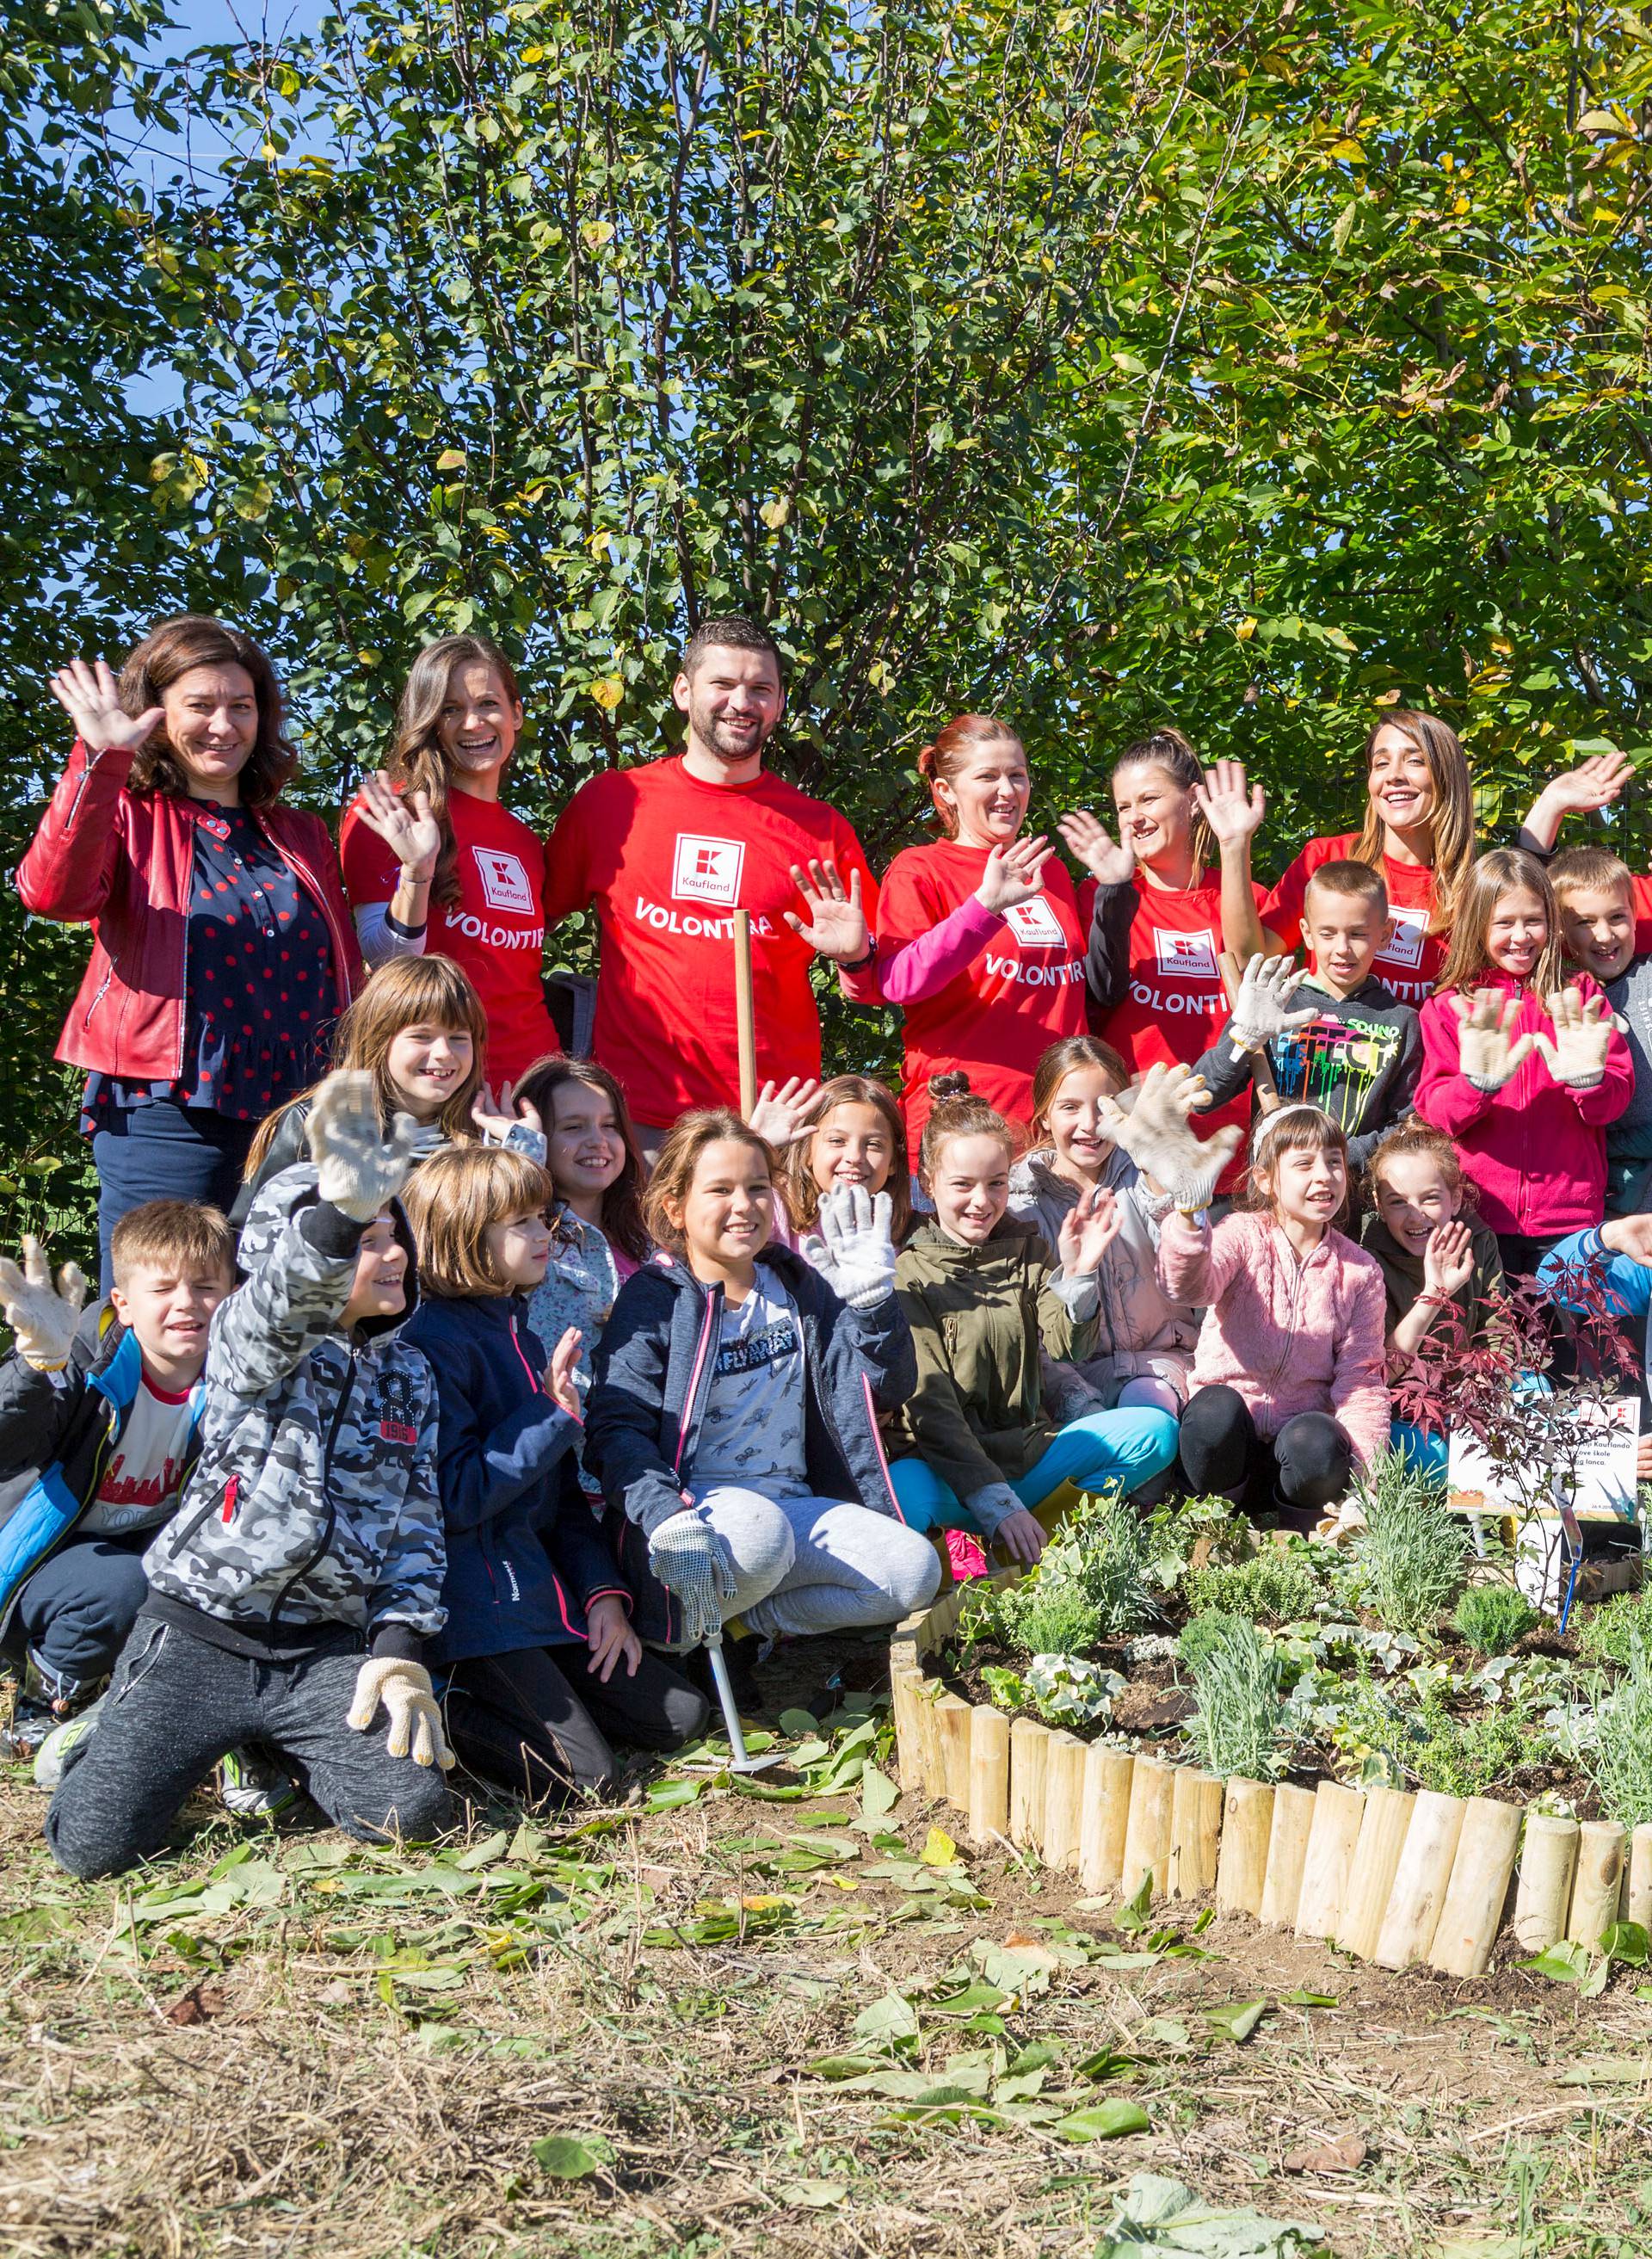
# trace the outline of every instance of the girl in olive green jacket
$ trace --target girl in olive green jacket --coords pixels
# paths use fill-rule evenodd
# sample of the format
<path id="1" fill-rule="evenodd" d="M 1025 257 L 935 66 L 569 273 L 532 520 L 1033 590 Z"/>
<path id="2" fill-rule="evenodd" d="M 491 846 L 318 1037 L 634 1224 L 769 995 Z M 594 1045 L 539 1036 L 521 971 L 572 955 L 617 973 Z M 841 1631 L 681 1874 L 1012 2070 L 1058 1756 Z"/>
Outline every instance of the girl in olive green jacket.
<path id="1" fill-rule="evenodd" d="M 1013 1137 L 1004 1119 L 969 1092 L 965 1077 L 950 1073 L 932 1079 L 933 1108 L 924 1130 L 919 1172 L 936 1214 L 918 1228 L 898 1260 L 895 1282 L 917 1349 L 918 1386 L 895 1422 L 893 1480 L 903 1519 L 915 1529 L 961 1529 L 1000 1545 L 1015 1560 L 1036 1561 L 1046 1538 L 1035 1512 L 1068 1484 L 1089 1492 L 1113 1486 L 1132 1492 L 1169 1468 L 1177 1456 L 1177 1422 L 1164 1411 L 1144 1407 L 1093 1413 L 1059 1428 L 1046 1415 L 1040 1350 L 1058 1360 L 1082 1361 L 1093 1350 L 1099 1309 L 1096 1270 L 1122 1222 L 1110 1192 L 1099 1188 L 1083 1195 L 1063 1222 L 1055 1252 L 1034 1228 L 1008 1216 Z"/>

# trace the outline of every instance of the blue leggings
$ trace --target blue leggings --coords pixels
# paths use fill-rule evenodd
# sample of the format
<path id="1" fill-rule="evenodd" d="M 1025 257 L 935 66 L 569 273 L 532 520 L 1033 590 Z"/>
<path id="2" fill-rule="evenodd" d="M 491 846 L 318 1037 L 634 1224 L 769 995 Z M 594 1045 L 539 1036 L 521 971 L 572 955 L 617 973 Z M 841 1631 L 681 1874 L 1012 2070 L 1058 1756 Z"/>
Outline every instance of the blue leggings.
<path id="1" fill-rule="evenodd" d="M 1391 1446 L 1408 1470 L 1433 1476 L 1445 1475 L 1449 1456 L 1448 1440 L 1444 1435 L 1432 1433 L 1408 1422 L 1392 1422 L 1390 1429 Z"/>
<path id="2" fill-rule="evenodd" d="M 1029 1508 L 1036 1508 L 1068 1484 L 1093 1492 L 1115 1483 L 1130 1493 L 1172 1465 L 1178 1452 L 1178 1423 L 1164 1412 L 1148 1408 L 1127 1408 L 1088 1415 L 1066 1425 L 1029 1472 L 1010 1486 Z M 955 1493 L 921 1457 L 907 1457 L 894 1461 L 890 1473 L 903 1518 L 913 1529 L 956 1529 L 984 1535 Z"/>

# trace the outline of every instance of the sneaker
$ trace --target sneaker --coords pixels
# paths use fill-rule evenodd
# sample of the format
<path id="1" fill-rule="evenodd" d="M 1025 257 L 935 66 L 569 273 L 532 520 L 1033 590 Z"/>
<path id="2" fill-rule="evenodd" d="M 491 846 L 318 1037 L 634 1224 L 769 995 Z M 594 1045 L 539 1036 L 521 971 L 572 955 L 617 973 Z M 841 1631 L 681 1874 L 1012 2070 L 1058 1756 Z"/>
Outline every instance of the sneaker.
<path id="1" fill-rule="evenodd" d="M 227 1752 L 219 1767 L 219 1792 L 225 1810 L 240 1819 L 273 1817 L 292 1807 L 299 1799 L 299 1789 L 282 1767 L 259 1745 L 246 1745 Z"/>
<path id="2" fill-rule="evenodd" d="M 34 1759 L 33 1779 L 37 1787 L 53 1792 L 60 1785 L 69 1753 L 86 1739 L 96 1727 L 103 1700 L 101 1696 L 75 1715 L 56 1724 L 42 1741 Z"/>
<path id="3" fill-rule="evenodd" d="M 15 1762 L 32 1762 L 44 1742 L 61 1721 L 49 1702 L 41 1701 L 21 1691 L 17 1695 L 10 1724 L 0 1732 L 0 1759 Z"/>

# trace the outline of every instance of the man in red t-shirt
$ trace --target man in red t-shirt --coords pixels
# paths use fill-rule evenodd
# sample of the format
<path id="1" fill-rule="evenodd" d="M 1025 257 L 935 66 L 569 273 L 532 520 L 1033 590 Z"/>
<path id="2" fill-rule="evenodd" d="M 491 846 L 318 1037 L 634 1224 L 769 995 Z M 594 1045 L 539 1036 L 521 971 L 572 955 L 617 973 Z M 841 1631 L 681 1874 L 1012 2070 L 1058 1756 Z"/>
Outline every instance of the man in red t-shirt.
<path id="1" fill-rule="evenodd" d="M 854 830 L 837 810 L 765 771 L 762 753 L 785 705 L 779 650 L 764 629 L 736 616 L 705 622 L 687 647 L 673 695 L 688 725 L 683 753 L 595 776 L 578 789 L 545 845 L 545 911 L 547 927 L 595 902 L 602 946 L 593 1055 L 620 1080 L 650 1149 L 684 1109 L 738 1102 L 732 911 L 750 912 L 758 1081 L 820 1073 L 819 1017 L 808 975 L 815 954 L 837 962 L 844 994 L 871 1003 L 879 996 L 869 927 L 876 887 Z"/>

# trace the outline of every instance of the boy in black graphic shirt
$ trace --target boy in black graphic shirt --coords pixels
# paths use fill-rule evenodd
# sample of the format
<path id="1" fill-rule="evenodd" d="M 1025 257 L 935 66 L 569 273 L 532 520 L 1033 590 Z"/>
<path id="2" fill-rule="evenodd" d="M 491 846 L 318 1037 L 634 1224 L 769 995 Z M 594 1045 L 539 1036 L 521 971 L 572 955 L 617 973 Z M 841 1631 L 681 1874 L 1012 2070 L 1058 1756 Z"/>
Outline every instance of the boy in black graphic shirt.
<path id="1" fill-rule="evenodd" d="M 1421 1058 L 1418 1014 L 1373 976 L 1371 966 L 1392 930 L 1385 883 L 1375 867 L 1350 859 L 1323 865 L 1309 881 L 1302 917 L 1303 935 L 1311 952 L 1312 970 L 1298 976 L 1290 959 L 1252 958 L 1228 1024 L 1194 1068 L 1212 1091 L 1214 1106 L 1232 1099 L 1251 1080 L 1256 1055 L 1264 1051 L 1283 1101 L 1315 1103 L 1346 1131 L 1351 1168 L 1363 1167 L 1383 1134 L 1409 1115 Z"/>

